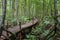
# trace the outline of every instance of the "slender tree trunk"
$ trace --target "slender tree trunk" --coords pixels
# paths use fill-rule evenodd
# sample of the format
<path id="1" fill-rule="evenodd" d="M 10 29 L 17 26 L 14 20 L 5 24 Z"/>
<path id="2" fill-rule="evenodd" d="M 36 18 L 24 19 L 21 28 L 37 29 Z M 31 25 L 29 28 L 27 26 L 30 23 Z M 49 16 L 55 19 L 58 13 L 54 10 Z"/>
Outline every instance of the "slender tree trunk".
<path id="1" fill-rule="evenodd" d="M 57 15 L 58 17 L 58 11 L 57 4 L 57 0 L 54 0 L 54 16 L 55 26 L 54 24 L 55 28 L 55 35 L 56 33 L 56 29 L 58 22 Z"/>
<path id="2" fill-rule="evenodd" d="M 30 17 L 30 12 L 31 4 L 31 0 L 27 1 L 29 2 L 28 8 L 29 6 L 28 10 L 29 8 L 29 20 L 31 16 Z"/>
<path id="3" fill-rule="evenodd" d="M 1 22 L 0 27 L 0 37 L 2 33 L 2 32 L 5 22 L 6 12 L 6 8 L 7 0 L 2 0 L 2 15 L 3 13 Z"/>
<path id="4" fill-rule="evenodd" d="M 14 20 L 15 8 L 15 0 L 12 0 L 12 17 Z"/>
<path id="5" fill-rule="evenodd" d="M 58 15 L 57 4 L 57 0 L 54 0 L 54 14 L 55 26 L 56 28 L 58 21 L 57 17 Z"/>
<path id="6" fill-rule="evenodd" d="M 19 2 L 18 0 L 15 0 L 15 6 L 16 12 L 15 10 L 16 18 L 17 26 L 19 24 L 18 19 L 18 14 Z"/>
<path id="7" fill-rule="evenodd" d="M 24 14 L 26 17 L 26 0 L 24 0 Z"/>
<path id="8" fill-rule="evenodd" d="M 9 9 L 10 7 L 10 17 L 12 17 L 12 0 L 9 0 L 10 5 Z"/>
<path id="9" fill-rule="evenodd" d="M 46 15 L 46 0 L 43 0 L 43 19 Z"/>
<path id="10" fill-rule="evenodd" d="M 6 8 L 7 0 L 3 0 L 2 9 L 3 16 L 2 14 L 3 18 L 2 19 L 2 24 L 4 24 L 6 15 Z"/>

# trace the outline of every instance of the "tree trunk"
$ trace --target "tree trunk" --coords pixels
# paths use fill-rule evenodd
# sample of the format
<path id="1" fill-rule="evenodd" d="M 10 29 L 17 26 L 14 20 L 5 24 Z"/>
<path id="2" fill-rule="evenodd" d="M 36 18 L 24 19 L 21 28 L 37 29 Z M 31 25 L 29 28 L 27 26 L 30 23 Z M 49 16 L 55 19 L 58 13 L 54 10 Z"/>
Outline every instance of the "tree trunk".
<path id="1" fill-rule="evenodd" d="M 55 28 L 55 32 L 56 34 L 56 29 L 58 22 L 57 15 L 58 17 L 58 11 L 57 4 L 57 0 L 54 0 L 54 16 L 55 26 L 54 24 Z"/>
<path id="2" fill-rule="evenodd" d="M 15 0 L 12 0 L 12 19 L 14 19 L 15 11 Z"/>
<path id="3" fill-rule="evenodd" d="M 3 13 L 1 22 L 0 27 L 0 36 L 1 36 L 3 28 L 4 28 L 5 21 L 6 13 L 6 8 L 7 0 L 2 0 L 2 15 Z"/>
<path id="4" fill-rule="evenodd" d="M 19 1 L 17 0 L 15 0 L 15 6 L 16 12 L 15 10 L 16 17 L 15 15 L 16 19 L 17 25 L 19 24 L 18 19 L 18 13 L 19 5 Z"/>
<path id="5" fill-rule="evenodd" d="M 55 25 L 54 23 L 55 28 L 54 30 L 56 35 L 57 30 L 58 20 L 58 16 L 57 18 L 58 14 L 58 10 L 57 5 L 57 0 L 54 0 L 54 17 Z"/>

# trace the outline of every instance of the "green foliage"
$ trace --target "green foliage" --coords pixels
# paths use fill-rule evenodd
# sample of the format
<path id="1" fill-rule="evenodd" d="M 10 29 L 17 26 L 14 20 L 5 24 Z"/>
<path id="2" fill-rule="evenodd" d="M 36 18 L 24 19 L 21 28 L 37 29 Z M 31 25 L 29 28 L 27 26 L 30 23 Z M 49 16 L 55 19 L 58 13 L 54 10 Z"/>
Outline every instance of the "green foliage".
<path id="1" fill-rule="evenodd" d="M 44 6 L 45 7 L 45 10 L 44 10 L 47 13 L 44 15 L 44 13 L 43 13 L 43 0 L 19 0 L 19 2 L 18 3 L 19 5 L 18 5 L 19 6 L 17 10 L 19 11 L 16 13 L 16 9 L 17 7 L 16 7 L 16 3 L 14 2 L 14 0 L 7 0 L 7 10 L 6 11 L 7 11 L 7 14 L 6 14 L 6 21 L 9 21 L 9 24 L 13 25 L 14 24 L 14 22 L 17 22 L 18 19 L 18 22 L 25 22 L 26 23 L 26 22 L 29 22 L 31 18 L 33 18 L 33 17 L 37 17 L 39 21 L 39 25 L 36 28 L 32 30 L 32 32 L 34 35 L 30 35 L 30 34 L 28 34 L 26 35 L 27 39 L 24 39 L 24 40 L 36 40 L 37 38 L 36 36 L 39 34 L 40 37 L 43 37 L 46 36 L 49 33 L 49 30 L 44 30 L 43 28 L 47 25 L 49 24 L 54 24 L 53 16 L 52 15 L 54 15 L 54 3 L 53 3 L 54 1 L 53 0 L 45 0 L 45 2 L 44 1 L 45 5 Z M 2 1 L 0 0 L 0 18 L 2 16 Z M 60 0 L 58 0 L 58 15 L 60 15 Z M 53 38 L 50 38 L 49 40 L 53 40 Z M 58 19 L 60 23 L 60 17 Z M 52 14 L 51 14 L 51 9 L 52 9 Z M 40 35 L 40 34 L 42 34 Z M 16 7 L 16 8 L 15 7 Z"/>
<path id="2" fill-rule="evenodd" d="M 32 35 L 27 35 L 27 40 L 36 40 L 36 36 Z"/>

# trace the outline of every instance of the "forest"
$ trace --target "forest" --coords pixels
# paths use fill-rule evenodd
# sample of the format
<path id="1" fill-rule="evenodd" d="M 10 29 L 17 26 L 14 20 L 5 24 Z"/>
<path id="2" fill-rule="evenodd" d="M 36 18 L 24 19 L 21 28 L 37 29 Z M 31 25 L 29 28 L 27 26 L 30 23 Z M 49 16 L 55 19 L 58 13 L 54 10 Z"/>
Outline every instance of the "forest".
<path id="1" fill-rule="evenodd" d="M 60 40 L 60 0 L 0 0 L 0 40 Z"/>

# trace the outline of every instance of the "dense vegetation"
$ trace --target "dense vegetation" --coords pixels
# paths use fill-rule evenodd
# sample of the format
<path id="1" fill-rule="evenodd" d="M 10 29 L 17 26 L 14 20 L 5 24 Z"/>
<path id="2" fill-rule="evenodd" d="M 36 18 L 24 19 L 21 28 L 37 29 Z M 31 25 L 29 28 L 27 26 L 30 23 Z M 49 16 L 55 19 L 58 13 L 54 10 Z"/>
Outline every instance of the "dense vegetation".
<path id="1" fill-rule="evenodd" d="M 56 35 L 53 35 L 56 32 L 53 30 L 53 28 L 50 27 L 53 26 L 53 25 L 56 26 L 57 23 L 57 28 L 59 28 L 60 31 L 60 27 L 59 27 L 60 25 L 59 24 L 60 24 L 60 0 L 58 0 L 56 5 L 57 7 L 55 7 L 55 5 L 54 5 L 56 2 L 54 3 L 54 0 L 7 0 L 7 8 L 6 8 L 6 19 L 5 19 L 5 26 L 7 24 L 8 21 L 9 25 L 11 25 L 11 28 L 12 26 L 17 25 L 19 24 L 19 22 L 21 22 L 21 24 L 24 24 L 28 22 L 35 17 L 39 20 L 39 25 L 38 26 L 36 26 L 36 28 L 32 30 L 32 33 L 26 34 L 26 39 L 23 40 L 40 40 L 41 39 L 41 40 L 44 39 L 46 37 L 46 35 L 48 35 L 52 29 L 53 30 L 53 32 L 50 34 L 47 39 L 49 38 L 49 40 L 55 40 L 56 39 L 56 40 L 60 40 L 60 37 L 57 38 L 55 37 L 57 34 Z M 2 16 L 2 13 L 3 13 L 2 10 L 3 7 L 2 6 L 3 3 L 2 3 L 2 0 L 0 0 L 0 20 Z M 60 34 L 58 30 L 57 33 Z M 55 8 L 58 9 L 55 11 Z M 55 13 L 56 11 L 57 13 Z M 57 16 L 55 14 L 57 14 Z M 53 36 L 51 36 L 52 34 Z M 56 21 L 56 20 L 58 20 Z M 57 22 L 57 21 L 59 21 Z M 26 31 L 27 31 L 27 30 Z M 51 37 L 50 36 L 51 36 Z"/>

